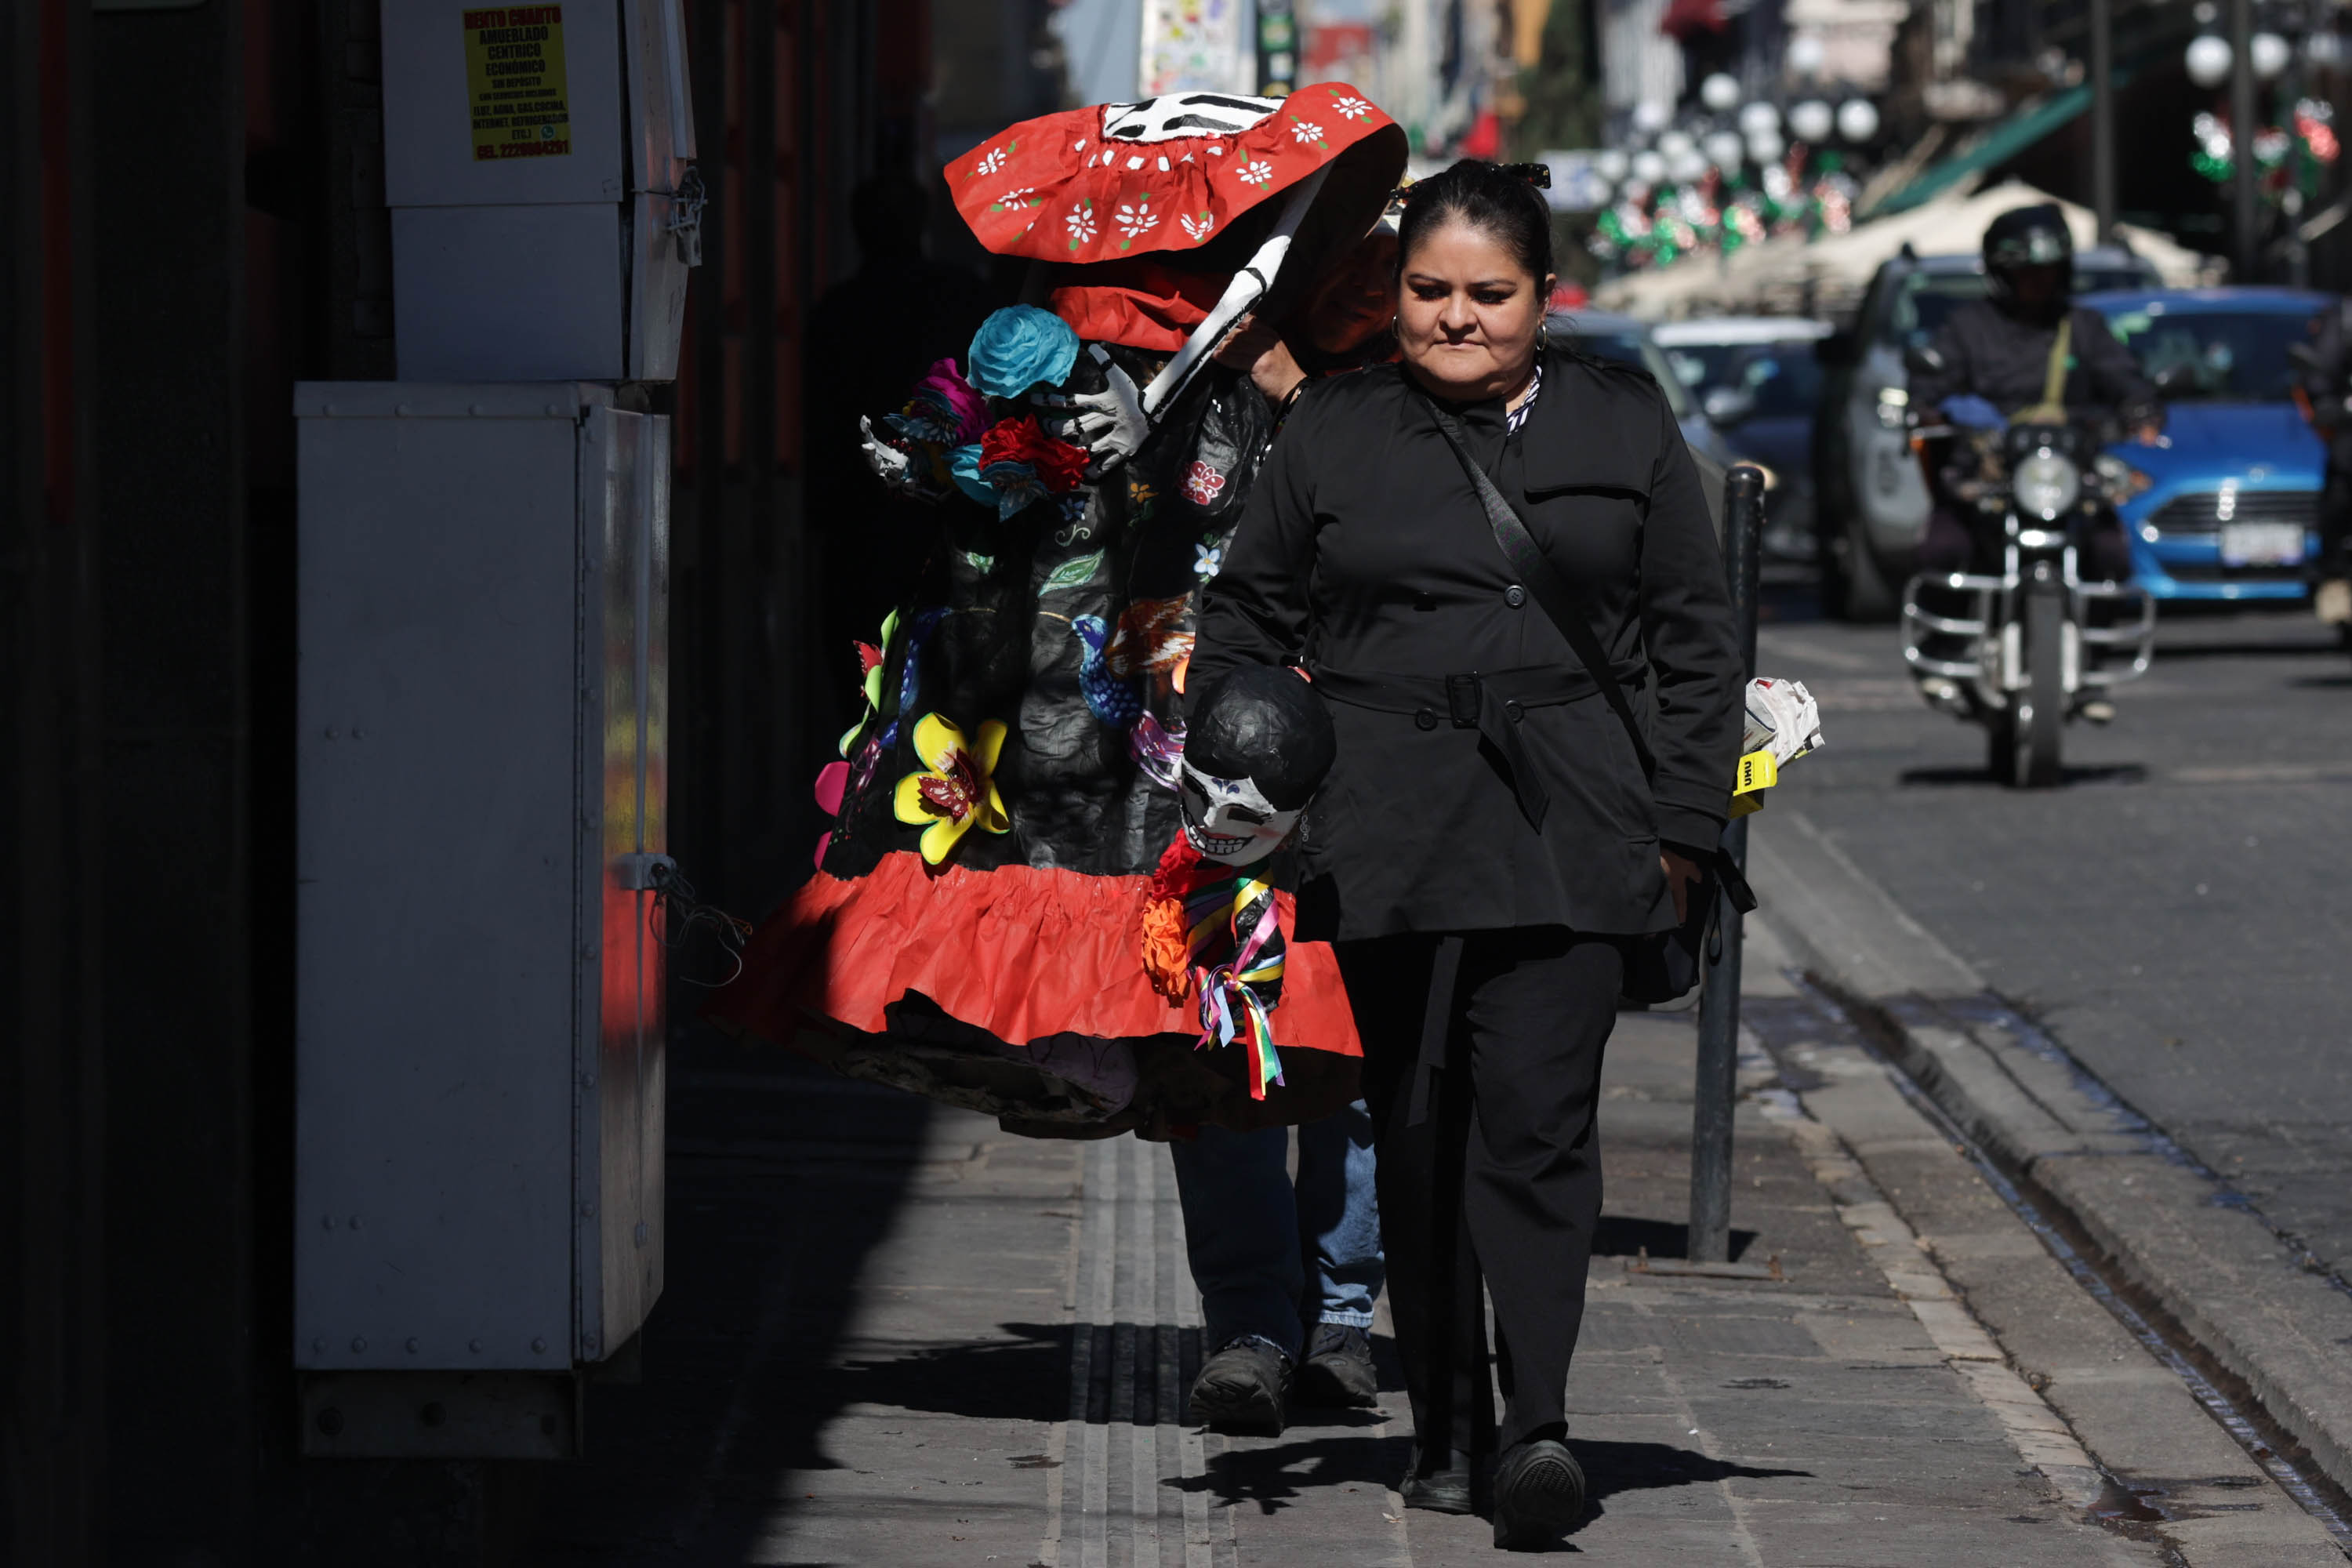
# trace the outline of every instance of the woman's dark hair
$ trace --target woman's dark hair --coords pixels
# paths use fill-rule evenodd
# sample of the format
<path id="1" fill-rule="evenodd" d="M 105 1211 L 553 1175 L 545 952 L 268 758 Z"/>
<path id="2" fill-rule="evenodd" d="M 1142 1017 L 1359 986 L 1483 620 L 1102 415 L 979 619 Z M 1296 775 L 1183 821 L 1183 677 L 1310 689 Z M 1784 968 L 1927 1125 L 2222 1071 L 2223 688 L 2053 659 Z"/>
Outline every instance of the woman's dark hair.
<path id="1" fill-rule="evenodd" d="M 1460 221 L 1496 237 L 1538 284 L 1554 272 L 1550 215 L 1548 204 L 1525 176 L 1487 161 L 1465 158 L 1407 188 L 1399 226 L 1398 268 L 1401 273 L 1424 237 L 1448 222 Z"/>

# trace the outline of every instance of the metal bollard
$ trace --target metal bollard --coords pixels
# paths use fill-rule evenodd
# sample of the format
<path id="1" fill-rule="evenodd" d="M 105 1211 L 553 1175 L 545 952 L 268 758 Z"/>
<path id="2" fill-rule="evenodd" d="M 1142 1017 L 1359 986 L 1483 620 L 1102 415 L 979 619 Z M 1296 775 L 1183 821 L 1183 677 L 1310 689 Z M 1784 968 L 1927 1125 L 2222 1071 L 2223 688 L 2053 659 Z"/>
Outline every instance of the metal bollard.
<path id="1" fill-rule="evenodd" d="M 1743 932 L 1742 916 L 1727 896 L 1718 889 L 1716 924 L 1704 955 L 1698 1010 L 1688 1255 L 1693 1263 L 1729 1262 L 1733 1129 Z M 1759 542 L 1764 522 L 1763 473 L 1751 465 L 1731 468 L 1725 485 L 1724 544 L 1730 597 L 1740 639 L 1744 680 L 1756 675 Z M 1744 870 L 1748 825 L 1744 817 L 1727 825 L 1720 843 Z"/>

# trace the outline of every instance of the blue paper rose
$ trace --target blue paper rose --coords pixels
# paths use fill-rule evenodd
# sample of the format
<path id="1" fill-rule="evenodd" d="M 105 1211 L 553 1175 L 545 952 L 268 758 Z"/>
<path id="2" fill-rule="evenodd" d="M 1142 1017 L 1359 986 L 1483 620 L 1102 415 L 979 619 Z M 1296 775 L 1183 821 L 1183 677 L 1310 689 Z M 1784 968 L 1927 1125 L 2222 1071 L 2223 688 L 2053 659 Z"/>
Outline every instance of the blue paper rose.
<path id="1" fill-rule="evenodd" d="M 969 383 L 989 396 L 1014 399 L 1040 382 L 1058 385 L 1071 374 L 1080 344 L 1075 330 L 1053 312 L 1034 306 L 1012 306 L 996 310 L 985 320 L 971 342 L 967 362 Z"/>

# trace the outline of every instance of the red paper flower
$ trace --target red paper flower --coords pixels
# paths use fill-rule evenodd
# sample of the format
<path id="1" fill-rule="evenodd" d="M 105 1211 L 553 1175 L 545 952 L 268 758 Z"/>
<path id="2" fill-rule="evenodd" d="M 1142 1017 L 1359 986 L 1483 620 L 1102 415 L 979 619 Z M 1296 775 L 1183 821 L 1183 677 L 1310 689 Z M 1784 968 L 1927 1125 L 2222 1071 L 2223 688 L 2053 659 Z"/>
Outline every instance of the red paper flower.
<path id="1" fill-rule="evenodd" d="M 999 462 L 1026 463 L 1032 467 L 1041 486 L 1050 493 L 1065 493 L 1077 487 L 1089 460 L 1086 450 L 1044 433 L 1034 416 L 1025 416 L 999 422 L 982 436 L 980 466 L 982 470 Z"/>

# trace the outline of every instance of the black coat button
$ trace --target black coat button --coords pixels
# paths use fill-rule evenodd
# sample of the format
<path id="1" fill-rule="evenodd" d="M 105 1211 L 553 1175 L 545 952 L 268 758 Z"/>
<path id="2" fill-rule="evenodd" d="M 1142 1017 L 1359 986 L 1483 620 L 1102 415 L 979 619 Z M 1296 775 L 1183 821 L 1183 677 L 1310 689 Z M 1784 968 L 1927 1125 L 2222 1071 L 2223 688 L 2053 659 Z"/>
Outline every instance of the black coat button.
<path id="1" fill-rule="evenodd" d="M 1431 731 L 1436 729 L 1438 722 L 1437 716 L 1432 709 L 1423 708 L 1414 714 L 1414 721 L 1418 728 L 1423 731 Z"/>
<path id="2" fill-rule="evenodd" d="M 1509 701 L 1505 704 L 1506 716 L 1510 722 L 1516 724 L 1523 721 L 1523 710 L 1520 705 L 1515 701 Z"/>
<path id="3" fill-rule="evenodd" d="M 1504 595 L 1507 605 L 1514 608 L 1523 606 L 1527 597 L 1526 592 L 1522 586 L 1515 584 L 1507 587 Z"/>

